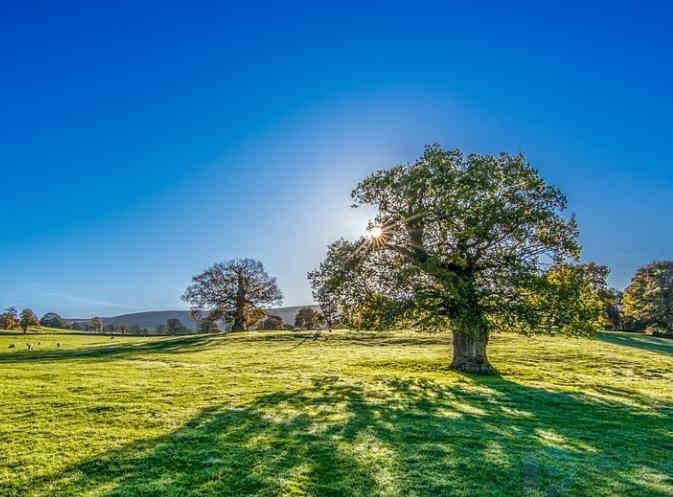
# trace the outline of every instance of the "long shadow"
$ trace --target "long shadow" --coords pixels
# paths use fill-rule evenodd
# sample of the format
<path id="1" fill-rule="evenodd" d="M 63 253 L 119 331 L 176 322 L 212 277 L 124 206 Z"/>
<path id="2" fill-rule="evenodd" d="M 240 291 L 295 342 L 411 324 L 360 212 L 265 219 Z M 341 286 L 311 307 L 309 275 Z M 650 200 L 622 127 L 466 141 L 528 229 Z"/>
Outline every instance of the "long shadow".
<path id="1" fill-rule="evenodd" d="M 299 342 L 311 342 L 335 344 L 351 344 L 359 346 L 373 346 L 377 347 L 394 346 L 417 346 L 450 345 L 452 341 L 451 335 L 437 335 L 431 336 L 419 334 L 415 336 L 410 333 L 408 336 L 398 336 L 390 335 L 385 332 L 363 332 L 344 334 L 322 331 L 316 335 L 316 331 L 286 332 L 267 332 L 261 331 L 238 336 L 231 334 L 239 342 L 283 342 L 291 344 Z"/>
<path id="2" fill-rule="evenodd" d="M 662 353 L 668 355 L 673 355 L 673 340 L 665 338 L 661 338 L 649 336 L 642 333 L 622 332 L 602 332 L 597 335 L 600 340 L 610 343 L 655 352 Z"/>
<path id="3" fill-rule="evenodd" d="M 205 410 L 177 431 L 151 441 L 131 444 L 75 465 L 55 475 L 21 483 L 11 483 L 4 490 L 7 496 L 55 496 L 92 494 L 111 497 L 163 495 L 190 496 L 246 496 L 299 495 L 324 496 L 534 496 L 541 497 L 602 495 L 656 497 L 673 494 L 673 458 L 666 456 L 673 451 L 673 411 L 669 405 L 654 409 L 637 409 L 621 403 L 589 398 L 584 395 L 526 387 L 499 377 L 465 379 L 464 385 L 446 386 L 424 378 L 408 380 L 384 378 L 373 384 L 346 383 L 335 377 L 327 376 L 315 379 L 310 388 L 261 396 L 241 408 L 217 407 Z"/>
<path id="4" fill-rule="evenodd" d="M 213 340 L 213 336 L 203 335 L 193 335 L 176 338 L 149 338 L 148 341 L 137 343 L 114 343 L 112 339 L 110 345 L 99 345 L 80 347 L 70 349 L 65 347 L 55 350 L 34 350 L 29 352 L 24 350 L 10 353 L 0 353 L 0 364 L 29 363 L 37 363 L 64 360 L 92 359 L 103 360 L 123 357 L 135 354 L 156 353 L 169 353 L 189 352 L 200 350 Z"/>

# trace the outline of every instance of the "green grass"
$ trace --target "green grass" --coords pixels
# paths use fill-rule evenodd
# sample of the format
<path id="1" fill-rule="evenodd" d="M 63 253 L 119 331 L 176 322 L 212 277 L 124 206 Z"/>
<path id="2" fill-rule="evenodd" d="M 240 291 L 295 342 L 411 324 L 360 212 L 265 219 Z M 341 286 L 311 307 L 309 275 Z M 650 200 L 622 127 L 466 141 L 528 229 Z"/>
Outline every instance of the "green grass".
<path id="1" fill-rule="evenodd" d="M 490 346 L 491 359 L 502 374 L 496 377 L 466 376 L 449 371 L 450 336 L 403 333 L 336 333 L 313 341 L 310 335 L 287 332 L 265 332 L 215 336 L 193 336 L 174 338 L 116 338 L 48 333 L 42 335 L 0 334 L 0 496 L 516 496 L 673 496 L 673 342 L 629 334 L 603 334 L 599 340 L 495 336 Z M 25 351 L 25 342 L 37 344 L 34 352 Z"/>

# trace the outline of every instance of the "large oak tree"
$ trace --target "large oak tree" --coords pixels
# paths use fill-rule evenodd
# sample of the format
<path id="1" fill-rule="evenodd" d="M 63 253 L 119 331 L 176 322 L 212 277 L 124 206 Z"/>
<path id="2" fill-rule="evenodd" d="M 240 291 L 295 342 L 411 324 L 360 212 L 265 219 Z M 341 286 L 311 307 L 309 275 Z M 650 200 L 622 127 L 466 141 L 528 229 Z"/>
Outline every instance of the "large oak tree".
<path id="1" fill-rule="evenodd" d="M 578 229 L 573 216 L 565 216 L 566 198 L 559 190 L 547 184 L 522 155 L 463 155 L 459 150 L 444 150 L 435 145 L 427 147 L 422 157 L 414 163 L 375 172 L 359 183 L 352 192 L 354 206 L 372 206 L 378 210 L 370 231 L 373 236 L 354 242 L 341 240 L 334 243 L 320 269 L 308 274 L 315 291 L 339 296 L 342 305 L 352 306 L 375 294 L 400 303 L 402 309 L 412 309 L 419 320 L 448 326 L 454 331 L 452 368 L 464 371 L 487 373 L 494 371 L 487 358 L 487 345 L 490 333 L 498 327 L 522 328 L 521 323 L 540 323 L 540 300 L 532 297 L 550 288 L 549 267 L 579 256 Z M 575 330 L 571 325 L 561 331 L 570 332 Z"/>
<path id="2" fill-rule="evenodd" d="M 282 300 L 282 295 L 277 285 L 275 278 L 269 276 L 265 271 L 262 263 L 251 259 L 246 258 L 231 260 L 225 263 L 216 263 L 201 274 L 193 277 L 192 283 L 186 290 L 182 298 L 192 306 L 193 315 L 198 315 L 202 310 L 207 312 L 206 320 L 212 321 L 223 319 L 232 323 L 232 331 L 245 330 L 251 324 L 264 316 L 258 307 L 279 304 Z"/>

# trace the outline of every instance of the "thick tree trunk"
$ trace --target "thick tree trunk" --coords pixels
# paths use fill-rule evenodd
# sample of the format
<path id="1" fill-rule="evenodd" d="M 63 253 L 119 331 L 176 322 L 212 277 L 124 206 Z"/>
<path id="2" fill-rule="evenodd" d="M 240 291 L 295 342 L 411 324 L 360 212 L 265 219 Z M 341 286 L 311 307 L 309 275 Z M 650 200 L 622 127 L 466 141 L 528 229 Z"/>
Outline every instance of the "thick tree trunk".
<path id="1" fill-rule="evenodd" d="M 236 308 L 234 317 L 234 321 L 232 325 L 231 331 L 243 331 L 246 329 L 245 324 L 245 318 L 244 303 L 238 302 L 237 301 Z"/>
<path id="2" fill-rule="evenodd" d="M 238 284 L 235 308 L 234 322 L 233 322 L 231 330 L 234 331 L 243 331 L 246 329 L 245 316 L 245 308 L 246 298 L 245 283 L 241 273 L 238 276 Z"/>
<path id="3" fill-rule="evenodd" d="M 454 330 L 453 335 L 453 356 L 451 368 L 462 372 L 482 374 L 494 374 L 497 372 L 489 362 L 487 356 L 488 330 L 483 327 L 464 330 Z"/>

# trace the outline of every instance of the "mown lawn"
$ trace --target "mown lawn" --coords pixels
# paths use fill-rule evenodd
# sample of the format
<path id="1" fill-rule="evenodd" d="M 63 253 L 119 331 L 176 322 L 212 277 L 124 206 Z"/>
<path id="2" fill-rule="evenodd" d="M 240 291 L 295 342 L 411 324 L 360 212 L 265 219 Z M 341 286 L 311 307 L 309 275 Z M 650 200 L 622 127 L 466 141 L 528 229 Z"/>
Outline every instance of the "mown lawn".
<path id="1" fill-rule="evenodd" d="M 603 334 L 599 340 L 497 336 L 491 342 L 491 358 L 502 374 L 497 377 L 466 376 L 449 371 L 450 335 L 339 332 L 313 340 L 312 335 L 288 332 L 261 332 L 214 336 L 194 336 L 174 338 L 119 338 L 50 334 L 34 335 L 0 334 L 0 496 L 631 496 L 673 496 L 673 342 L 628 334 Z M 25 349 L 26 341 L 36 345 L 31 353 Z"/>

